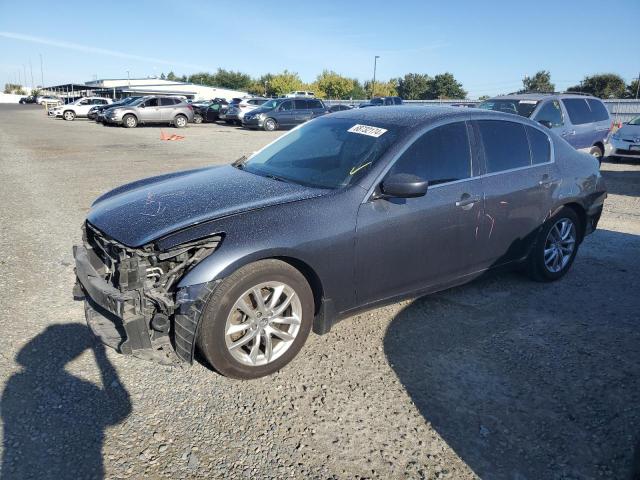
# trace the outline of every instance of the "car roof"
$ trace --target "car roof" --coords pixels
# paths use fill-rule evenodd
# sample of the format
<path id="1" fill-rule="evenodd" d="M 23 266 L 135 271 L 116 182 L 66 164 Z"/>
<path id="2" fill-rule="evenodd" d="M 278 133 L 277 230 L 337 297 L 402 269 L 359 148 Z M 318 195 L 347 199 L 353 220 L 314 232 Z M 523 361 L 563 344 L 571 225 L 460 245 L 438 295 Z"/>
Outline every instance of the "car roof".
<path id="1" fill-rule="evenodd" d="M 405 105 L 372 107 L 357 109 L 343 110 L 332 114 L 331 118 L 349 119 L 364 123 L 371 122 L 412 128 L 419 128 L 450 119 L 463 121 L 473 119 L 485 119 L 505 120 L 538 126 L 536 123 L 526 118 L 511 114 L 475 108 L 465 108 L 442 106 Z"/>
<path id="2" fill-rule="evenodd" d="M 550 98 L 560 99 L 565 98 L 582 98 L 599 99 L 591 95 L 570 92 L 564 93 L 553 93 L 535 92 L 533 93 L 527 93 L 502 95 L 493 97 L 486 100 L 499 100 L 503 99 L 507 100 L 511 99 L 516 100 L 534 100 L 538 101 Z"/>

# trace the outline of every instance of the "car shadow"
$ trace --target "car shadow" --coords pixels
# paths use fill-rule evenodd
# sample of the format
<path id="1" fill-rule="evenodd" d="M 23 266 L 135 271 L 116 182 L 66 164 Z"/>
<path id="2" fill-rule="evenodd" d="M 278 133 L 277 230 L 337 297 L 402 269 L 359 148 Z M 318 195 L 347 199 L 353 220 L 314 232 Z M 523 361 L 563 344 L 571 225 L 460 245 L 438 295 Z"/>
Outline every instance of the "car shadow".
<path id="1" fill-rule="evenodd" d="M 608 193 L 629 196 L 640 196 L 640 191 L 638 187 L 640 184 L 640 169 L 638 170 L 603 170 L 601 172 L 605 180 Z M 636 161 L 636 165 L 640 165 L 640 163 Z"/>
<path id="2" fill-rule="evenodd" d="M 638 479 L 640 473 L 640 429 L 640 345 L 638 279 L 640 236 L 599 230 L 584 243 L 572 271 L 560 281 L 552 283 L 535 283 L 516 273 L 488 275 L 471 284 L 416 300 L 398 314 L 389 325 L 384 341 L 385 353 L 391 366 L 422 416 L 473 471 L 483 479 L 595 478 Z"/>
<path id="3" fill-rule="evenodd" d="M 90 479 L 104 477 L 102 450 L 105 428 L 123 421 L 131 412 L 131 401 L 116 372 L 107 357 L 103 345 L 96 342 L 85 325 L 74 323 L 49 326 L 21 349 L 15 359 L 24 369 L 10 378 L 3 392 L 0 406 L 4 432 L 2 464 L 0 475 L 1 479 Z M 88 349 L 92 349 L 100 374 L 102 387 L 66 372 L 65 366 Z"/>

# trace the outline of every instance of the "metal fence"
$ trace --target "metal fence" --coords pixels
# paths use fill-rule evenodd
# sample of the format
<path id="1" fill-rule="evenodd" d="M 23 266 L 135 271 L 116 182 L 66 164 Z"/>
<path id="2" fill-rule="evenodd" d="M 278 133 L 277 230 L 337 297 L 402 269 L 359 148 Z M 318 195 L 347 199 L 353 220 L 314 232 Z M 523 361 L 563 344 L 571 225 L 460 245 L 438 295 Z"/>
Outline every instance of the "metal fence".
<path id="1" fill-rule="evenodd" d="M 607 99 L 603 101 L 608 109 L 614 123 L 622 122 L 626 122 L 640 115 L 640 99 Z M 404 104 L 432 106 L 475 106 L 480 102 L 476 100 L 461 100 L 452 99 L 448 100 L 405 100 Z M 330 105 L 338 104 L 357 105 L 366 100 L 328 100 L 324 102 Z"/>

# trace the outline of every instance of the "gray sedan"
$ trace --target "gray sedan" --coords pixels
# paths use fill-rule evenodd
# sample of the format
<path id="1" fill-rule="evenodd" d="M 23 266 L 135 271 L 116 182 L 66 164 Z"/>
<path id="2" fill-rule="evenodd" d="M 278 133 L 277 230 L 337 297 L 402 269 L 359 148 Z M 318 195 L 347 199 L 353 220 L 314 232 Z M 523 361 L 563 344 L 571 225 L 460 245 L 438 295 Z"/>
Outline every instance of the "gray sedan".
<path id="1" fill-rule="evenodd" d="M 134 128 L 141 124 L 169 124 L 179 128 L 185 127 L 194 120 L 194 112 L 193 107 L 181 98 L 168 96 L 144 96 L 130 104 L 118 106 L 108 110 L 105 115 L 105 123 L 116 124 L 121 125 L 127 128 Z"/>
<path id="2" fill-rule="evenodd" d="M 485 272 L 504 267 L 523 267 L 533 279 L 546 282 L 557 280 L 568 272 L 584 239 L 598 224 L 606 194 L 597 159 L 577 151 L 553 132 L 526 118 L 477 109 L 394 107 L 355 109 L 318 118 L 294 129 L 261 150 L 230 165 L 167 174 L 120 187 L 95 200 L 84 227 L 84 242 L 74 248 L 77 279 L 75 297 L 84 299 L 87 322 L 97 336 L 120 352 L 163 362 L 192 362 L 196 348 L 219 373 L 244 380 L 279 371 L 299 352 L 312 328 L 318 334 L 327 333 L 335 322 L 360 311 L 408 297 L 419 296 L 469 282 Z"/>
<path id="3" fill-rule="evenodd" d="M 611 146 L 610 160 L 616 160 L 620 158 L 630 158 L 640 160 L 640 116 L 639 116 L 626 123 L 619 129 L 611 135 L 609 142 Z"/>

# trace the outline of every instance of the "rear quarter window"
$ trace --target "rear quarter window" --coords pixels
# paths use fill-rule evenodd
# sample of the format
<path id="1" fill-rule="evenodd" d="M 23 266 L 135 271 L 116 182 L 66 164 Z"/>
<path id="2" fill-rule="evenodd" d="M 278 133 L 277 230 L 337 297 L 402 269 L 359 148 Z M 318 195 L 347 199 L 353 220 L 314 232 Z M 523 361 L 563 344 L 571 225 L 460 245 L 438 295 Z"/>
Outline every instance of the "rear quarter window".
<path id="1" fill-rule="evenodd" d="M 535 128 L 527 126 L 526 129 L 531 151 L 532 164 L 542 164 L 551 161 L 551 148 L 549 136 Z"/>
<path id="2" fill-rule="evenodd" d="M 604 104 L 600 101 L 596 99 L 587 99 L 587 102 L 596 121 L 606 121 L 610 120 L 609 112 Z"/>
<path id="3" fill-rule="evenodd" d="M 322 104 L 319 100 L 308 100 L 308 102 L 309 108 L 314 109 L 320 109 L 324 108 Z"/>

